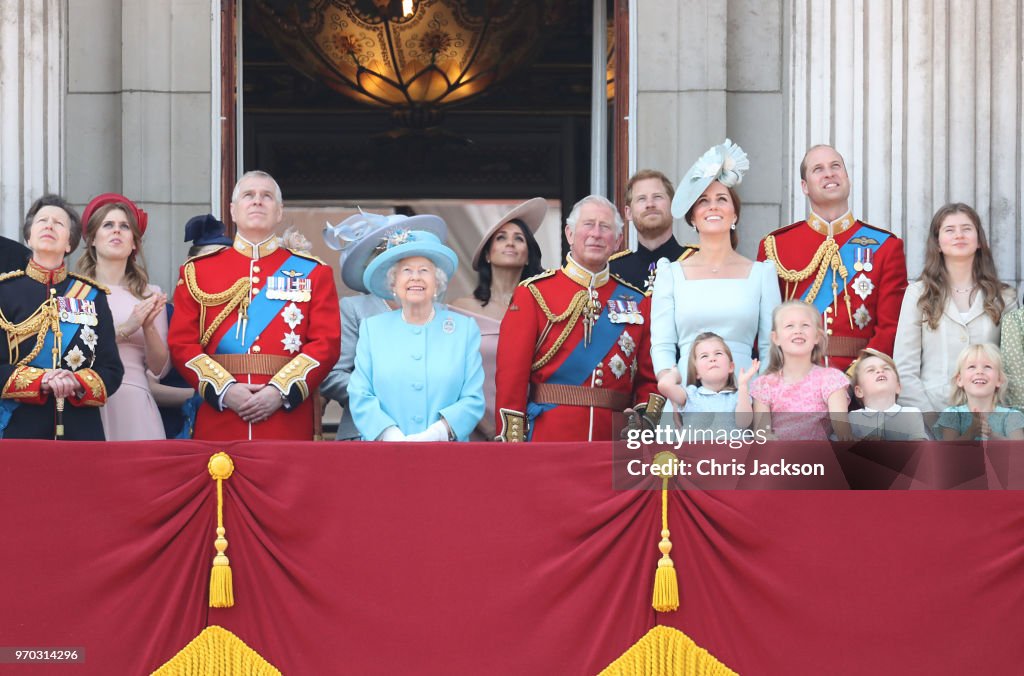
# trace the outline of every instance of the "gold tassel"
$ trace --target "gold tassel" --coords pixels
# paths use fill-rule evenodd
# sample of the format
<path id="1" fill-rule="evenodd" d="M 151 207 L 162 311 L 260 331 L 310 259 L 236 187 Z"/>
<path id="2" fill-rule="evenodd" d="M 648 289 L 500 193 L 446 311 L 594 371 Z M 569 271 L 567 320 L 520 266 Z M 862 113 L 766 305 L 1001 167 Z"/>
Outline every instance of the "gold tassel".
<path id="1" fill-rule="evenodd" d="M 672 546 L 668 524 L 668 487 L 669 475 L 663 473 L 662 486 L 662 522 L 661 539 L 659 546 L 662 556 L 658 563 L 653 590 L 652 607 L 659 612 L 668 612 L 677 610 L 679 606 L 679 597 L 677 576 L 673 561 L 670 556 Z M 654 463 L 662 465 L 675 458 L 674 454 L 663 452 L 655 456 Z"/>
<path id="2" fill-rule="evenodd" d="M 229 544 L 224 536 L 226 532 L 223 523 L 223 481 L 231 476 L 234 469 L 233 462 L 229 455 L 223 452 L 219 452 L 210 457 L 208 468 L 211 477 L 217 482 L 217 537 L 214 544 L 216 550 L 211 571 L 209 597 L 209 606 L 215 608 L 225 608 L 234 606 L 232 575 L 228 557 L 224 553 Z"/>

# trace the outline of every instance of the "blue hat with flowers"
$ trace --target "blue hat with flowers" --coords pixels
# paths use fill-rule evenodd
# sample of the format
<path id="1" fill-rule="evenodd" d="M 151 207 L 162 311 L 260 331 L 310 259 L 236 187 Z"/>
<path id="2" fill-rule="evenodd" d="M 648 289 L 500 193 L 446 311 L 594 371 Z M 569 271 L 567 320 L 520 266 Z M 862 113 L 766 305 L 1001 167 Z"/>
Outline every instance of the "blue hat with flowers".
<path id="1" fill-rule="evenodd" d="M 717 181 L 728 188 L 732 188 L 740 184 L 744 174 L 750 167 L 748 158 L 742 148 L 727 138 L 724 143 L 714 146 L 704 153 L 686 173 L 679 183 L 671 207 L 673 218 L 683 218 L 700 196 L 712 182 Z"/>
<path id="2" fill-rule="evenodd" d="M 401 228 L 389 233 L 386 239 L 385 250 L 370 262 L 363 275 L 363 284 L 373 294 L 382 298 L 393 298 L 393 293 L 387 279 L 387 273 L 393 264 L 407 258 L 421 256 L 428 259 L 445 272 L 449 279 L 453 276 L 458 263 L 458 258 L 454 251 L 448 247 L 432 232 L 424 230 L 408 230 Z"/>
<path id="3" fill-rule="evenodd" d="M 427 231 L 433 233 L 442 243 L 446 240 L 447 226 L 444 220 L 437 216 L 428 214 L 409 216 L 397 214 L 386 215 L 364 212 L 360 209 L 359 213 L 353 215 L 336 225 L 326 224 L 323 233 L 324 242 L 329 248 L 340 251 L 339 261 L 343 283 L 352 290 L 363 293 L 369 293 L 363 282 L 363 274 L 372 259 L 387 249 L 387 239 L 390 233 L 399 229 L 413 231 Z"/>

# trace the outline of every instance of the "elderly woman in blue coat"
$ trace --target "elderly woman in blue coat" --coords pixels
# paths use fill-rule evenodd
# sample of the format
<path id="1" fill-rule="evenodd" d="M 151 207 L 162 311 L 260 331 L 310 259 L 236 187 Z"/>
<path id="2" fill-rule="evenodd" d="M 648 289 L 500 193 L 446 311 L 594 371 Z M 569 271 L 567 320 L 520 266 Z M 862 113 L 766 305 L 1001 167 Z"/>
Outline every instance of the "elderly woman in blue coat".
<path id="1" fill-rule="evenodd" d="M 363 276 L 364 285 L 376 296 L 399 301 L 400 309 L 366 318 L 361 324 L 356 348 L 355 367 L 348 386 L 349 402 L 354 422 L 364 440 L 396 441 L 465 441 L 484 414 L 483 379 L 479 329 L 472 319 L 450 311 L 436 302 L 443 297 L 448 281 L 457 266 L 457 257 L 433 232 L 397 229 L 386 238 L 386 249 L 367 266 Z"/>

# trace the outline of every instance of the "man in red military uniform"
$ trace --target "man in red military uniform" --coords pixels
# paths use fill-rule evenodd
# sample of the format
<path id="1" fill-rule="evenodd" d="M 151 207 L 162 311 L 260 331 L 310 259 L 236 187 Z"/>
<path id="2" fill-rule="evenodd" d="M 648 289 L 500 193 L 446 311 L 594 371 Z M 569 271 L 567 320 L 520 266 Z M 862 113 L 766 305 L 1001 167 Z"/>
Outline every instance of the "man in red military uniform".
<path id="1" fill-rule="evenodd" d="M 548 271 L 519 284 L 502 322 L 497 353 L 496 392 L 496 426 L 499 441 L 585 441 L 618 439 L 618 431 L 613 428 L 613 414 L 631 407 L 655 417 L 665 401 L 657 392 L 650 354 L 650 297 L 609 272 L 608 259 L 619 246 L 623 224 L 612 202 L 593 194 L 576 203 L 568 219 L 565 233 L 571 248 L 564 268 Z"/>
<path id="2" fill-rule="evenodd" d="M 167 339 L 174 364 L 205 399 L 196 417 L 194 438 L 213 440 L 248 439 L 313 439 L 315 418 L 320 415 L 310 398 L 338 358 L 340 347 L 340 319 L 332 270 L 312 256 L 280 247 L 275 234 L 284 214 L 280 189 L 272 177 L 258 170 L 244 174 L 235 186 L 230 209 L 238 230 L 232 247 L 190 259 L 182 267 L 174 298 L 175 310 Z"/>
<path id="3" fill-rule="evenodd" d="M 770 259 L 776 263 L 783 300 L 800 299 L 812 304 L 823 314 L 828 340 L 827 365 L 847 370 L 861 350 L 868 348 L 892 355 L 898 317 L 907 283 L 907 275 L 903 242 L 889 231 L 855 220 L 849 208 L 850 182 L 842 155 L 829 145 L 816 145 L 808 150 L 800 166 L 801 186 L 810 203 L 811 212 L 807 219 L 775 231 L 760 242 L 757 258 L 761 261 Z"/>

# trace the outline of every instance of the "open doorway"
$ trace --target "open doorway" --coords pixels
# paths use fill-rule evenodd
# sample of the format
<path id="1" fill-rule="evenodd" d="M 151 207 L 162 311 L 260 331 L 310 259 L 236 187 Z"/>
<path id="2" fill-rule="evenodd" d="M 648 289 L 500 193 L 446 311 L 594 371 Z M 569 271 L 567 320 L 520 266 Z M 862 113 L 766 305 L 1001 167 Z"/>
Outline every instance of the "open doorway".
<path id="1" fill-rule="evenodd" d="M 252 167 L 267 170 L 280 181 L 288 206 L 314 210 L 330 205 L 414 212 L 430 203 L 465 203 L 469 205 L 510 205 L 538 195 L 561 207 L 561 220 L 576 199 L 590 192 L 595 140 L 591 129 L 594 83 L 608 82 L 601 93 L 606 130 L 601 151 L 604 192 L 614 200 L 625 179 L 626 48 L 628 0 L 572 0 L 552 3 L 560 14 L 531 61 L 490 88 L 483 94 L 447 109 L 435 135 L 407 134 L 395 122 L 397 115 L 353 100 L 295 66 L 295 60 L 253 19 L 258 5 L 275 4 L 272 0 L 224 0 L 223 24 L 225 88 L 234 78 L 239 96 L 224 95 L 225 128 L 222 138 L 224 212 L 235 176 Z M 450 226 L 457 239 L 472 240 L 474 235 L 463 230 L 487 219 L 485 210 Z M 595 54 L 594 27 L 600 14 L 607 46 L 598 58 Z M 545 245 L 546 264 L 557 264 L 562 252 L 551 255 Z M 360 5 L 360 0 L 310 4 Z"/>

